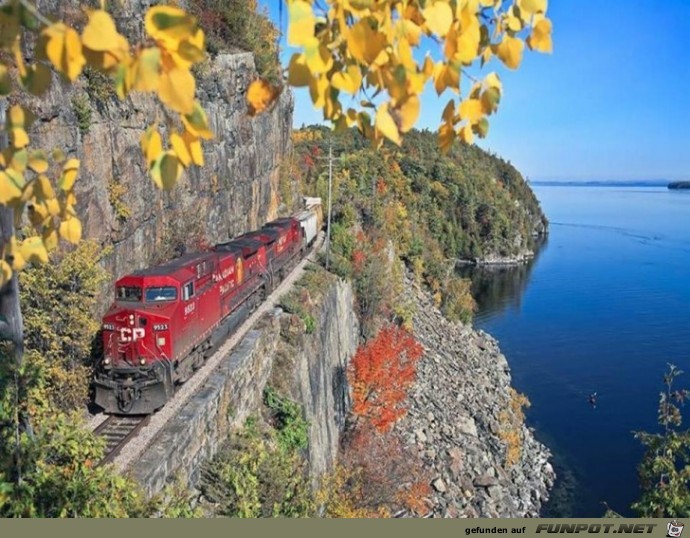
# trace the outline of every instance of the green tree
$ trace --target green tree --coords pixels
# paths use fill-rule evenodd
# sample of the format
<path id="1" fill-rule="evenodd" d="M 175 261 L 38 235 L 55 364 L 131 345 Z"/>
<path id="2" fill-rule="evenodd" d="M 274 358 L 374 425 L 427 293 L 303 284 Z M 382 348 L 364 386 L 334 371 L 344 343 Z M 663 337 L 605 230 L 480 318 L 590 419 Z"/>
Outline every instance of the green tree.
<path id="1" fill-rule="evenodd" d="M 635 436 L 646 448 L 639 470 L 640 483 L 642 490 L 642 496 L 632 507 L 642 517 L 673 518 L 690 516 L 690 429 L 681 429 L 682 420 L 681 407 L 690 395 L 690 391 L 685 389 L 675 389 L 673 385 L 677 377 L 684 373 L 671 363 L 668 371 L 664 376 L 665 389 L 660 395 L 658 421 L 662 429 L 661 433 L 636 432 Z"/>

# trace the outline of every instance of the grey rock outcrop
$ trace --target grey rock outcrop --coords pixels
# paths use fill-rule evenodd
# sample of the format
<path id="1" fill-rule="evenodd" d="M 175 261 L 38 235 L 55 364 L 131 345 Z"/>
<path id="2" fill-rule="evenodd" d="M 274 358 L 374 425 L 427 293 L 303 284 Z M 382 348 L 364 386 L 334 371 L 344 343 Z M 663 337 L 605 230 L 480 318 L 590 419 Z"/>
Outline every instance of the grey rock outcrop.
<path id="1" fill-rule="evenodd" d="M 432 477 L 431 512 L 437 517 L 536 517 L 555 479 L 548 449 L 538 441 L 511 404 L 513 396 L 509 367 L 496 342 L 490 335 L 459 323 L 452 323 L 444 318 L 424 291 L 408 280 L 406 288 L 416 303 L 416 313 L 413 320 L 415 338 L 423 345 L 425 352 L 418 365 L 418 378 L 410 396 L 410 407 L 407 415 L 397 426 L 411 444 L 416 446 L 428 475 Z M 513 448 L 512 461 L 508 461 L 509 443 Z"/>

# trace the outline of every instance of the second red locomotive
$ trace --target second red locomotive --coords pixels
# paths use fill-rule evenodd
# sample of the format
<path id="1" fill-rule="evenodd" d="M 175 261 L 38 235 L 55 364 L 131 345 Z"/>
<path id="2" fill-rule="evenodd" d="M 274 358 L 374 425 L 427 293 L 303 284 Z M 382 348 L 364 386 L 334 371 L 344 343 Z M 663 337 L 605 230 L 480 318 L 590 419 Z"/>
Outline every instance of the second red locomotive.
<path id="1" fill-rule="evenodd" d="M 298 215 L 269 222 L 260 229 L 214 247 L 206 252 L 187 254 L 162 265 L 134 272 L 117 280 L 115 300 L 103 319 L 103 338 L 104 356 L 94 380 L 96 403 L 110 414 L 150 414 L 164 405 L 173 395 L 175 385 L 187 380 L 219 346 L 232 331 L 253 311 L 300 260 L 314 241 L 322 223 L 320 203 L 312 199 L 310 208 Z"/>

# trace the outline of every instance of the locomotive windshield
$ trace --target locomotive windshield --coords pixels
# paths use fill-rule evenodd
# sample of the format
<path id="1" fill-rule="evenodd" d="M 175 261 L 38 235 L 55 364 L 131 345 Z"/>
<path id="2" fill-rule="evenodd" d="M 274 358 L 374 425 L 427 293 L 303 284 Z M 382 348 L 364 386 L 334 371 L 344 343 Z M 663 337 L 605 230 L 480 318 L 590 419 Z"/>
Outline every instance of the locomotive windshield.
<path id="1" fill-rule="evenodd" d="M 152 287 L 146 288 L 146 302 L 150 302 L 169 301 L 177 299 L 177 291 L 175 287 L 169 286 L 164 287 Z"/>
<path id="2" fill-rule="evenodd" d="M 123 301 L 140 302 L 142 298 L 142 291 L 140 287 L 121 286 L 117 288 L 117 300 Z"/>

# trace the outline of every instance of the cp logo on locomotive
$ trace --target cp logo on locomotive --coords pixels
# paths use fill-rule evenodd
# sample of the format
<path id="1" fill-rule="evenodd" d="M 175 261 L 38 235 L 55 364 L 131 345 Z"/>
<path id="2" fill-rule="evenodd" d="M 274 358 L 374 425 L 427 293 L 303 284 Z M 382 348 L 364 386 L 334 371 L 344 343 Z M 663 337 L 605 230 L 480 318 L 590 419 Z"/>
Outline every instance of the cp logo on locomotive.
<path id="1" fill-rule="evenodd" d="M 145 334 L 145 330 L 142 328 L 136 328 L 132 329 L 124 327 L 120 329 L 120 338 L 121 342 L 133 342 L 138 340 L 144 338 Z"/>

